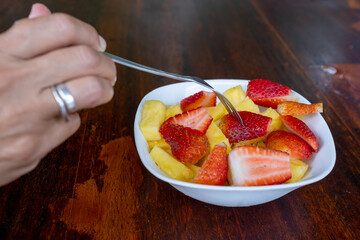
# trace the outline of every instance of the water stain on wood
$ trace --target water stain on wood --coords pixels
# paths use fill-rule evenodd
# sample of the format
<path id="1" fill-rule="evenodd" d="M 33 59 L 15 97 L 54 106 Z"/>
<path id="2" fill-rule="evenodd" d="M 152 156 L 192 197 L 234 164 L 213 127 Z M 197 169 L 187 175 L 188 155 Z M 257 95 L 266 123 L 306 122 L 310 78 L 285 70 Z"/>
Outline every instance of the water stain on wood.
<path id="1" fill-rule="evenodd" d="M 360 77 L 360 64 L 333 64 L 331 65 L 327 65 L 323 66 L 323 69 L 331 69 L 335 70 L 333 72 L 325 71 L 326 72 L 331 75 L 332 81 L 336 83 L 343 86 L 342 87 L 338 86 L 334 89 L 344 89 L 344 95 L 347 89 L 348 92 L 350 90 L 356 92 L 360 91 L 360 85 L 358 80 Z M 354 94 L 354 96 L 359 96 L 356 94 Z"/>
<path id="2" fill-rule="evenodd" d="M 99 159 L 104 162 L 107 167 L 104 176 L 104 184 L 100 193 L 96 184 L 96 180 L 92 178 L 81 184 L 75 185 L 75 193 L 74 198 L 70 199 L 68 203 L 65 207 L 60 220 L 67 224 L 68 228 L 83 233 L 89 234 L 95 239 L 117 239 L 125 237 L 127 239 L 136 238 L 140 238 L 139 224 L 135 217 L 140 209 L 139 202 L 137 197 L 139 188 L 143 180 L 140 163 L 133 141 L 130 137 L 123 137 L 111 141 L 103 146 Z"/>
<path id="3" fill-rule="evenodd" d="M 360 64 L 355 63 L 351 64 L 346 63 L 344 64 L 332 64 L 311 66 L 309 73 L 312 75 L 320 88 L 328 98 L 332 99 L 332 106 L 336 111 L 342 121 L 341 125 L 347 124 L 351 133 L 348 137 L 355 136 L 360 136 L 360 129 L 357 127 L 360 123 L 360 112 L 353 109 L 359 109 L 360 97 L 359 93 L 360 89 Z M 327 107 L 325 106 L 325 112 Z M 348 141 L 354 141 L 353 139 Z"/>
<path id="4" fill-rule="evenodd" d="M 360 91 L 360 85 L 358 80 L 360 77 L 360 64 L 333 64 L 329 65 L 312 66 L 311 70 L 317 70 L 319 75 L 323 80 L 326 87 L 331 87 L 331 88 L 335 94 L 345 96 L 350 92 L 354 92 L 355 93 L 348 97 L 358 98 L 357 92 Z"/>

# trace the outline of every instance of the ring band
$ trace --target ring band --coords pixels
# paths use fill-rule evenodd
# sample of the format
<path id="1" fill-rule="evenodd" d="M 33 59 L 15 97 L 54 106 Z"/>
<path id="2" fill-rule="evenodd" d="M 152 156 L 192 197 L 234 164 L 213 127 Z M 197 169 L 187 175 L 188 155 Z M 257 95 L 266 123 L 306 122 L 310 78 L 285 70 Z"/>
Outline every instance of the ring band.
<path id="1" fill-rule="evenodd" d="M 60 109 L 60 112 L 65 121 L 68 122 L 69 120 L 69 114 L 76 112 L 76 107 L 75 100 L 73 96 L 67 88 L 63 82 L 62 84 L 56 85 L 55 85 L 51 87 L 52 93 Z"/>
<path id="2" fill-rule="evenodd" d="M 63 82 L 62 84 L 56 85 L 56 88 L 58 93 L 60 97 L 63 101 L 67 110 L 68 113 L 72 113 L 76 112 L 76 107 L 75 100 L 73 96 Z"/>
<path id="3" fill-rule="evenodd" d="M 56 86 L 53 86 L 51 87 L 52 93 L 60 109 L 60 112 L 65 121 L 67 122 L 69 121 L 68 114 L 67 110 L 65 106 L 65 103 L 58 93 L 57 88 L 56 90 Z"/>

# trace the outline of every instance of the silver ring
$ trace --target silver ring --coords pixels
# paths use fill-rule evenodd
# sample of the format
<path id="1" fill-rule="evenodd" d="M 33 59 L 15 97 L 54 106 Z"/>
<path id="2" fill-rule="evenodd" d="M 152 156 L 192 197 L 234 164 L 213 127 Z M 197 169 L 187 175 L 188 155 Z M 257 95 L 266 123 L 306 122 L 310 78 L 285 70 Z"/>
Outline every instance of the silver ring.
<path id="1" fill-rule="evenodd" d="M 68 112 L 66 108 L 65 103 L 61 97 L 60 96 L 56 88 L 56 86 L 53 86 L 51 87 L 52 93 L 60 109 L 61 114 L 65 121 L 68 122 L 69 120 L 68 115 L 69 117 Z"/>
<path id="2" fill-rule="evenodd" d="M 67 112 L 71 114 L 72 113 L 76 112 L 76 107 L 75 100 L 73 96 L 68 89 L 64 83 L 62 83 L 60 84 L 55 86 L 58 93 L 60 97 L 63 101 L 67 110 Z"/>

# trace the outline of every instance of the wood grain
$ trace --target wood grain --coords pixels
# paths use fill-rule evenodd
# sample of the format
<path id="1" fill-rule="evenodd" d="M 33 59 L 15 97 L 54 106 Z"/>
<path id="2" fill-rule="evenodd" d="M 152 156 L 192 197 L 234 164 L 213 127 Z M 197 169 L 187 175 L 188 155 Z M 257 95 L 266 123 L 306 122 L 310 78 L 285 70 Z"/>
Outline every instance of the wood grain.
<path id="1" fill-rule="evenodd" d="M 137 106 L 145 94 L 155 88 L 175 81 L 140 72 L 119 66 L 114 99 L 104 106 L 81 112 L 82 124 L 78 132 L 46 157 L 33 172 L 0 189 L 0 239 L 320 239 L 360 239 L 360 147 L 359 84 L 360 60 L 359 1 L 353 0 L 314 1 L 232 0 L 224 1 L 210 0 L 206 1 L 196 0 L 180 1 L 143 0 L 131 1 L 121 0 L 93 1 L 45 0 L 46 4 L 55 12 L 66 12 L 92 24 L 107 41 L 108 51 L 131 60 L 171 72 L 209 78 L 226 78 L 243 79 L 266 78 L 287 85 L 311 101 L 324 103 L 324 117 L 330 128 L 336 144 L 337 162 L 331 174 L 321 181 L 294 191 L 277 200 L 261 205 L 244 208 L 227 208 L 209 205 L 187 197 L 169 185 L 155 178 L 142 166 L 134 144 L 133 135 L 133 123 Z M 27 16 L 34 1 L 15 1 L 3 0 L 0 6 L 0 30 L 4 31 L 12 25 L 15 20 Z"/>

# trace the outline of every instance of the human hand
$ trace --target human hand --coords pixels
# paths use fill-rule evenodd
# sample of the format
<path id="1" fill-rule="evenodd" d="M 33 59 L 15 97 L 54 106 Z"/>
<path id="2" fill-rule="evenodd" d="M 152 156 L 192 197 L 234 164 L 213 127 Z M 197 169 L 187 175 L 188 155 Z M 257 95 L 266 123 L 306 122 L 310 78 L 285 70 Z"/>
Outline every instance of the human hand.
<path id="1" fill-rule="evenodd" d="M 8 30 L 0 35 L 0 159 L 0 186 L 8 183 L 29 172 L 34 169 L 43 157 L 54 148 L 63 142 L 79 128 L 80 118 L 76 112 L 70 114 L 68 123 L 61 117 L 59 106 L 55 100 L 51 90 L 52 86 L 63 83 L 74 97 L 76 105 L 75 111 L 100 105 L 110 101 L 113 95 L 113 87 L 116 77 L 116 69 L 114 63 L 101 52 L 105 50 L 106 44 L 93 27 L 68 15 L 59 13 L 52 14 L 43 4 L 35 4 L 28 18 L 19 20 Z"/>

